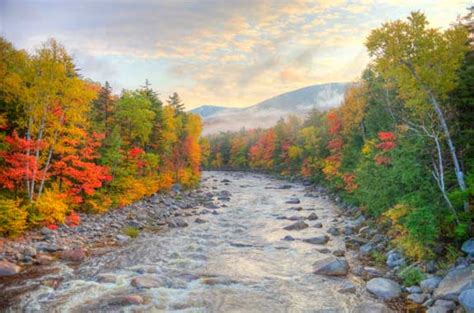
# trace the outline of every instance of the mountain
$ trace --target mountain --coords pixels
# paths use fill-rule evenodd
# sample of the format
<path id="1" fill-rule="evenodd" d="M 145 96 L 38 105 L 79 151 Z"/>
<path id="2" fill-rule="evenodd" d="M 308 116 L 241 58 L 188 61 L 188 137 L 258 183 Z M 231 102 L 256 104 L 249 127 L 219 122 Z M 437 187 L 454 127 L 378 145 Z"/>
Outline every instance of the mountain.
<path id="1" fill-rule="evenodd" d="M 245 108 L 228 108 L 220 106 L 211 106 L 207 105 L 191 110 L 191 112 L 198 114 L 204 119 L 204 134 L 210 134 L 222 131 L 237 131 L 244 127 L 248 129 L 260 127 L 265 128 L 273 126 L 280 118 L 294 115 L 302 117 L 313 109 L 324 111 L 337 106 L 342 102 L 346 88 L 348 87 L 350 83 L 330 83 L 309 86 L 282 94 Z"/>
<path id="2" fill-rule="evenodd" d="M 200 115 L 203 119 L 205 119 L 214 115 L 219 112 L 222 112 L 230 109 L 228 107 L 209 105 L 203 105 L 199 107 L 192 110 L 191 111 L 192 113 Z"/>

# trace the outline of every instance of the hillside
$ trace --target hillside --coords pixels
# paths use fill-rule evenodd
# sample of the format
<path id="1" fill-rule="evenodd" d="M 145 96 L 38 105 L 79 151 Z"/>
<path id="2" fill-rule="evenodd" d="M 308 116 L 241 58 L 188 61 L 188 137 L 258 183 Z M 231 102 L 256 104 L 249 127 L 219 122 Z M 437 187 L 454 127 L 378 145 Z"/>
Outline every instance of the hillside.
<path id="1" fill-rule="evenodd" d="M 243 128 L 270 127 L 276 123 L 280 118 L 285 117 L 291 114 L 299 116 L 303 116 L 312 109 L 323 111 L 339 105 L 343 99 L 348 83 L 330 83 L 309 86 L 279 95 L 245 108 L 227 108 L 220 106 L 211 106 L 207 105 L 191 110 L 191 112 L 198 114 L 204 119 L 204 134 L 216 133 L 222 131 L 234 131 Z"/>

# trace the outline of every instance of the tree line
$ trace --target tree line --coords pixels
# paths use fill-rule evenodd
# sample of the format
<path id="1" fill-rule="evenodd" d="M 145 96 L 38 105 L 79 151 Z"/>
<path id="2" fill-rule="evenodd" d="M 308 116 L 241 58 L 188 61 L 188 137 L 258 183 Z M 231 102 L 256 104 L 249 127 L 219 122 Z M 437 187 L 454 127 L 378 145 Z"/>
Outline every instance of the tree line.
<path id="1" fill-rule="evenodd" d="M 33 53 L 17 49 L 5 39 L 0 39 L 0 236 L 13 236 L 21 233 L 30 226 L 48 226 L 53 228 L 60 223 L 77 224 L 78 218 L 77 211 L 92 212 L 104 212 L 111 208 L 122 207 L 159 190 L 169 189 L 174 183 L 181 183 L 184 187 L 196 185 L 199 181 L 201 158 L 199 140 L 202 126 L 199 116 L 184 112 L 184 104 L 176 92 L 163 104 L 148 82 L 137 90 L 123 90 L 119 96 L 114 95 L 108 82 L 103 85 L 83 78 L 66 49 L 53 39 L 49 40 Z"/>
<path id="2" fill-rule="evenodd" d="M 444 31 L 430 27 L 426 17 L 418 12 L 411 13 L 407 19 L 388 22 L 370 33 L 365 44 L 371 58 L 359 81 L 350 85 L 340 106 L 327 112 L 312 111 L 304 120 L 294 117 L 283 119 L 270 129 L 243 130 L 208 136 L 203 142 L 205 153 L 204 165 L 209 168 L 253 169 L 273 172 L 289 176 L 301 176 L 327 186 L 342 196 L 346 202 L 359 206 L 368 214 L 387 226 L 394 239 L 393 243 L 414 259 L 427 259 L 435 256 L 433 251 L 440 241 L 447 243 L 443 254 L 454 259 L 457 255 L 456 245 L 473 234 L 474 158 L 474 68 L 472 9 L 471 13 Z"/>

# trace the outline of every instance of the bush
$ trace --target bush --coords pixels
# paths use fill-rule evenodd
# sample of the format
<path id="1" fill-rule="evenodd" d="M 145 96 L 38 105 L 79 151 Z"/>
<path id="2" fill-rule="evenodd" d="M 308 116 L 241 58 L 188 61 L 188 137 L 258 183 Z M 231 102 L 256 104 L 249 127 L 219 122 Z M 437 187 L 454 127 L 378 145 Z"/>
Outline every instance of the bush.
<path id="1" fill-rule="evenodd" d="M 35 201 L 32 206 L 32 213 L 35 217 L 33 219 L 29 219 L 33 222 L 40 223 L 52 224 L 59 223 L 64 223 L 68 206 L 65 194 L 60 192 L 54 185 L 53 188 L 47 189 L 43 193 L 40 198 Z"/>
<path id="2" fill-rule="evenodd" d="M 134 238 L 138 237 L 140 233 L 139 229 L 136 228 L 131 226 L 130 226 L 123 228 L 123 233 L 128 236 L 132 238 Z"/>
<path id="3" fill-rule="evenodd" d="M 405 267 L 405 268 L 401 270 L 398 274 L 398 275 L 403 281 L 404 285 L 409 287 L 410 286 L 417 285 L 423 280 L 427 277 L 425 275 L 419 268 L 415 267 Z"/>
<path id="4" fill-rule="evenodd" d="M 19 206 L 19 201 L 10 199 L 0 199 L 0 236 L 6 236 L 13 237 L 23 232 L 26 227 L 27 212 Z"/>

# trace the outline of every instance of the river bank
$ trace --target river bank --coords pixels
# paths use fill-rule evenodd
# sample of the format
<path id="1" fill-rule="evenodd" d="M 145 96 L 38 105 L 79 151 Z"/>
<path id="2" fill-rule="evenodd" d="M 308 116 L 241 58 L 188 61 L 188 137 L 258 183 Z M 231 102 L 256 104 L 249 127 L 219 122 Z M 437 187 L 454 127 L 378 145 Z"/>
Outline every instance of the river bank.
<path id="1" fill-rule="evenodd" d="M 421 286 L 402 286 L 396 273 L 405 260 L 398 251 L 389 249 L 389 240 L 376 225 L 365 219 L 358 209 L 336 205 L 324 189 L 277 179 L 262 174 L 222 172 L 205 172 L 200 189 L 155 195 L 124 208 L 101 215 L 81 215 L 81 226 L 70 228 L 63 226 L 54 231 L 43 229 L 29 233 L 23 239 L 3 242 L 1 257 L 5 260 L 21 266 L 21 272 L 0 279 L 3 292 L 1 306 L 13 312 L 64 311 L 80 312 L 101 311 L 175 311 L 198 312 L 276 311 L 375 312 L 405 311 L 407 307 L 420 311 L 425 308 L 434 312 L 446 312 L 457 310 L 458 296 L 472 277 L 470 258 L 466 258 L 449 272 L 455 273 L 450 279 L 442 278 L 447 272 L 435 271 Z M 369 256 L 374 250 L 386 255 L 390 264 L 375 263 Z M 136 239 L 125 235 L 129 227 L 140 230 Z"/>

